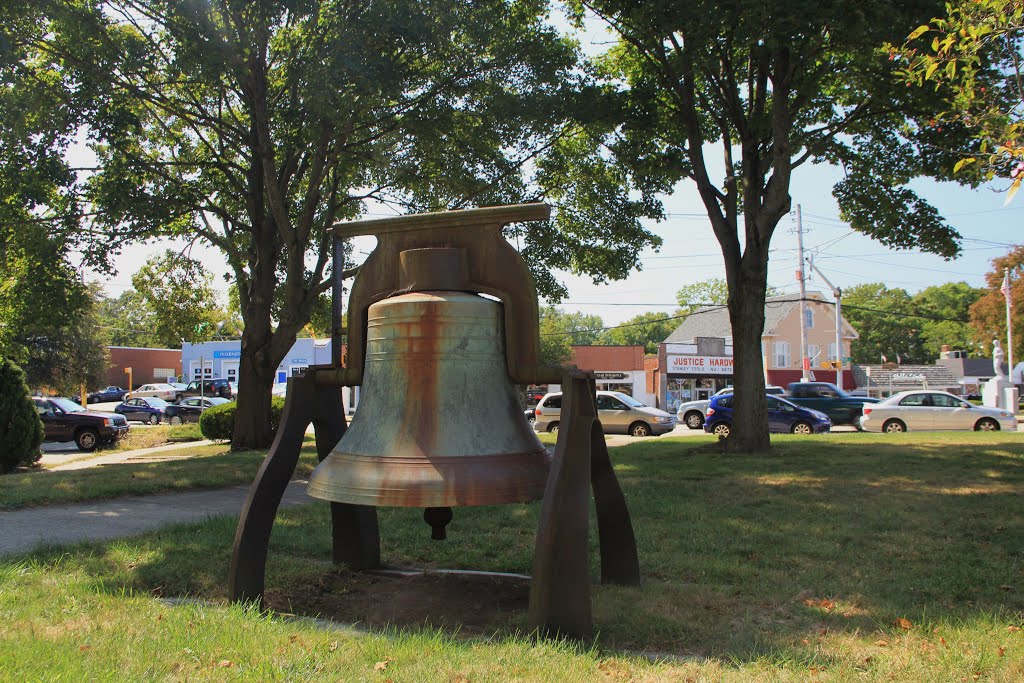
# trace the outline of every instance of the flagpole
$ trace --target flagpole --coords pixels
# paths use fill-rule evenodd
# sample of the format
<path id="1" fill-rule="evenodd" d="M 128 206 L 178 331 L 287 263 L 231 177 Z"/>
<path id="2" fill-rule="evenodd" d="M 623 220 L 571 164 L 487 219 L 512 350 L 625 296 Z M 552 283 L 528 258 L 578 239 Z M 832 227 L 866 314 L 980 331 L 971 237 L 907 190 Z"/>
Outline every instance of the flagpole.
<path id="1" fill-rule="evenodd" d="M 1003 293 L 1006 305 L 1007 340 L 1008 378 L 1013 385 L 1013 371 L 1014 367 L 1013 352 L 1012 327 L 1011 310 L 1011 302 L 1009 276 L 1009 270 L 1007 267 L 1004 271 Z"/>

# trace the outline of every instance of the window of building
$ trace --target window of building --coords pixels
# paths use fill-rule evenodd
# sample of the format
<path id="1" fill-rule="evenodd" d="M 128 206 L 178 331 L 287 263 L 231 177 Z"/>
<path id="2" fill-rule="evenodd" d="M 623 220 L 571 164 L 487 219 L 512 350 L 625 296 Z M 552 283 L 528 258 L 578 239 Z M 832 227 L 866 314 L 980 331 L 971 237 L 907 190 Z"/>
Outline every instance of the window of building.
<path id="1" fill-rule="evenodd" d="M 807 328 L 812 328 L 814 323 L 814 312 L 810 307 L 806 307 L 804 312 L 805 326 Z"/>
<path id="2" fill-rule="evenodd" d="M 788 368 L 791 364 L 791 358 L 790 343 L 786 341 L 778 341 L 773 344 L 775 367 Z"/>
<path id="3" fill-rule="evenodd" d="M 812 365 L 818 362 L 821 351 L 819 345 L 815 344 L 808 344 L 807 351 L 807 355 L 809 360 Z"/>
<path id="4" fill-rule="evenodd" d="M 153 376 L 161 380 L 177 376 L 176 370 L 172 368 L 154 368 L 153 372 Z"/>
<path id="5" fill-rule="evenodd" d="M 840 360 L 836 352 L 836 343 L 829 343 L 828 350 L 828 360 L 833 361 Z"/>

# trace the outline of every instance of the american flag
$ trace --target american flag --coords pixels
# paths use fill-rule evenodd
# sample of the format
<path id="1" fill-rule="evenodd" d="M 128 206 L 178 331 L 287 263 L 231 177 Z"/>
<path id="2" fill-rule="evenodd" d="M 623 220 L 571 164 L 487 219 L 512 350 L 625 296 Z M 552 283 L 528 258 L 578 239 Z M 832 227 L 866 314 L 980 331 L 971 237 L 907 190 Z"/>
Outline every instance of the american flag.
<path id="1" fill-rule="evenodd" d="M 1008 306 L 1012 306 L 1011 294 L 1009 278 L 1008 269 L 1004 271 L 1004 278 L 1000 289 L 1006 301 Z"/>

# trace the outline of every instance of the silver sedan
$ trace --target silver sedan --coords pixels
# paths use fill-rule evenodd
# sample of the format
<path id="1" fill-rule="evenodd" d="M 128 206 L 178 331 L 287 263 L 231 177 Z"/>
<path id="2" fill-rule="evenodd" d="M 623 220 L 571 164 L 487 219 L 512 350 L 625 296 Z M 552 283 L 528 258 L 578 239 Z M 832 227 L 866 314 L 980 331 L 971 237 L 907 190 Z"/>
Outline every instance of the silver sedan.
<path id="1" fill-rule="evenodd" d="M 935 430 L 1017 431 L 1016 417 L 1010 412 L 996 408 L 977 406 L 946 392 L 917 390 L 900 392 L 876 404 L 865 404 L 860 423 L 862 430 L 877 432 L 895 432 Z"/>

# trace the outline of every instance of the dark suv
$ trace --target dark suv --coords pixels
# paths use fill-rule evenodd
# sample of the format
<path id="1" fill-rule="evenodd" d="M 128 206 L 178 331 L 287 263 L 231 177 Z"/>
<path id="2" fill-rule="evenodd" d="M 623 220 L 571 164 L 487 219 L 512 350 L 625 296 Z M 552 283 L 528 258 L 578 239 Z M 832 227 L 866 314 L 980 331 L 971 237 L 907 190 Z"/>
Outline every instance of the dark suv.
<path id="1" fill-rule="evenodd" d="M 44 426 L 44 442 L 65 442 L 74 441 L 79 450 L 87 452 L 94 451 L 100 444 L 110 444 L 128 434 L 129 428 L 125 417 L 115 414 L 88 410 L 80 405 L 66 398 L 42 398 L 34 397 L 33 401 Z"/>
<path id="2" fill-rule="evenodd" d="M 222 379 L 215 379 L 195 380 L 189 383 L 184 390 L 177 394 L 176 401 L 180 403 L 181 399 L 192 397 L 219 397 L 227 399 L 231 399 L 233 395 L 229 380 L 220 378 Z"/>

